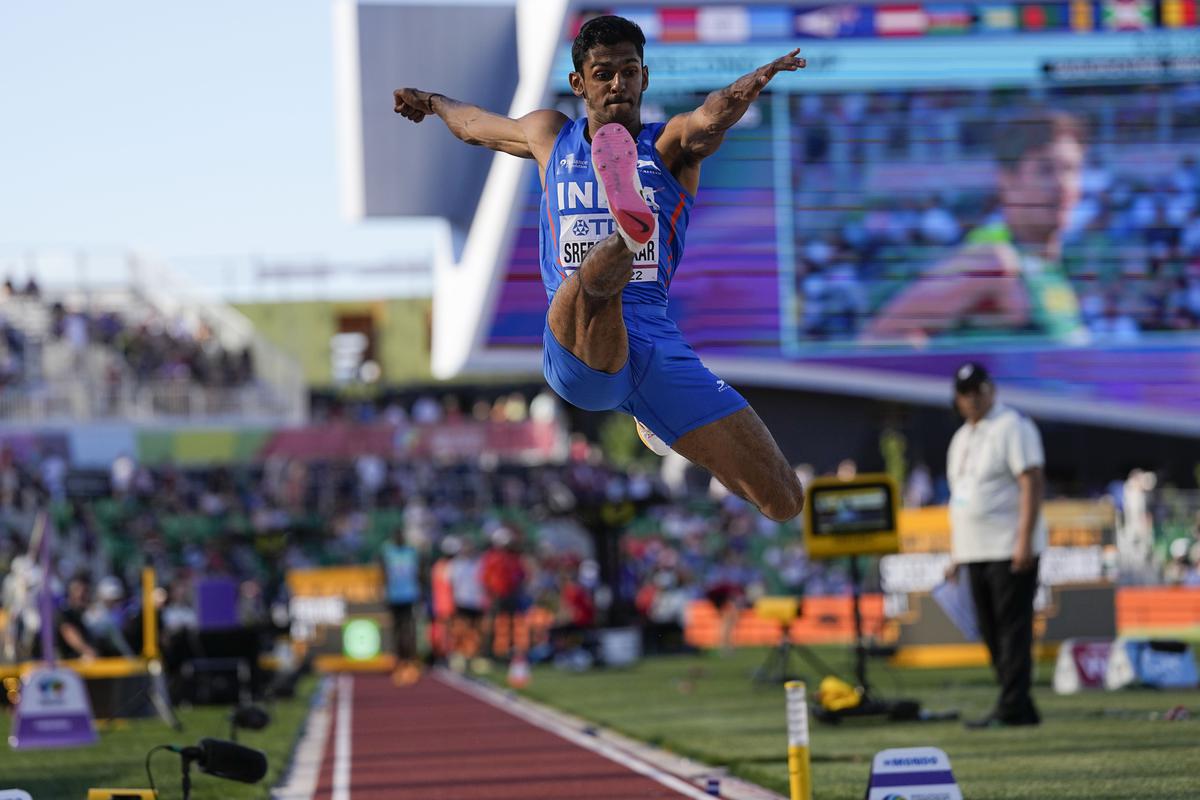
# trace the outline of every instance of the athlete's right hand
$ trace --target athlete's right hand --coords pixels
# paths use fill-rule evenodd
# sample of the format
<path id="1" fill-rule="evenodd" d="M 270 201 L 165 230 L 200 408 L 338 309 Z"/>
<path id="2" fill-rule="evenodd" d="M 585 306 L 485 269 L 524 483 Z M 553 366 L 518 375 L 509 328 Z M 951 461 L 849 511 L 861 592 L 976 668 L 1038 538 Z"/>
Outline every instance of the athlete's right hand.
<path id="1" fill-rule="evenodd" d="M 432 99 L 435 93 L 427 92 L 411 88 L 402 88 L 394 91 L 395 112 L 416 123 L 421 122 L 426 115 L 433 114 Z"/>

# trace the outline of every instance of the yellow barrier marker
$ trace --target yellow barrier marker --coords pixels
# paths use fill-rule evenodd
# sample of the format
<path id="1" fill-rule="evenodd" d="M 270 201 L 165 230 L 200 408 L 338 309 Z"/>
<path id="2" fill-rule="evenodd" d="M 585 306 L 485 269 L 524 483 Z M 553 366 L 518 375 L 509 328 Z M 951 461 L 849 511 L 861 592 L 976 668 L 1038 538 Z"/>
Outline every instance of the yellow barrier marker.
<path id="1" fill-rule="evenodd" d="M 149 789 L 117 789 L 93 788 L 88 791 L 87 800 L 157 800 L 157 795 Z"/>
<path id="2" fill-rule="evenodd" d="M 143 657 L 147 660 L 153 660 L 159 658 L 157 636 L 157 610 L 154 597 L 156 580 L 155 571 L 152 566 L 147 565 L 142 569 L 143 635 Z"/>
<path id="3" fill-rule="evenodd" d="M 788 737 L 788 764 L 791 800 L 811 800 L 812 794 L 809 743 L 808 716 L 806 701 L 806 684 L 801 681 L 790 681 L 785 684 Z"/>

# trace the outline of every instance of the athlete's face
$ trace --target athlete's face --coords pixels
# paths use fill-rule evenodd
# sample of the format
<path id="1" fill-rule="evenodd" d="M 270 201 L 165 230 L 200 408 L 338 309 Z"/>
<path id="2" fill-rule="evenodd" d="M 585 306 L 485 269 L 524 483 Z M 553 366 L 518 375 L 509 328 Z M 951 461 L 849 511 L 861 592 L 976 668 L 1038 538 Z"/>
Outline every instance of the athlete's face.
<path id="1" fill-rule="evenodd" d="M 1067 225 L 1081 194 L 1081 178 L 1084 161 L 1083 145 L 1073 136 L 1060 136 L 1048 145 L 1030 151 L 1010 169 L 1001 169 L 999 173 L 1000 197 L 1006 220 L 1013 231 L 1025 233 L 1027 238 L 1041 239 L 1060 233 Z"/>
<path id="2" fill-rule="evenodd" d="M 633 43 L 619 43 L 614 45 L 599 45 L 589 50 L 580 71 L 571 73 L 569 77 L 574 94 L 584 99 L 589 120 L 594 127 L 616 121 L 628 127 L 635 127 L 640 121 L 640 106 L 642 95 L 648 86 L 648 70 L 643 64 Z"/>

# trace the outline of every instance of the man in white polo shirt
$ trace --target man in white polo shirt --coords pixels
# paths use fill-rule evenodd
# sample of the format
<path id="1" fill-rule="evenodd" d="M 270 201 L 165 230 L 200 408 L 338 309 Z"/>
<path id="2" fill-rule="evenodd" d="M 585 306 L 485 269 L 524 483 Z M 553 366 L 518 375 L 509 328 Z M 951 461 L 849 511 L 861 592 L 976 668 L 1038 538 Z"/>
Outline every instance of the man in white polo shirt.
<path id="1" fill-rule="evenodd" d="M 981 635 L 986 643 L 1001 691 L 994 709 L 981 720 L 966 723 L 973 728 L 1039 724 L 1041 718 L 1031 698 L 1033 606 L 1037 585 L 1038 557 L 1046 545 L 1047 531 L 1041 512 L 1044 482 L 1044 457 L 1040 434 L 1031 419 L 995 400 L 995 388 L 984 366 L 970 361 L 959 368 L 955 377 L 955 406 L 966 422 L 951 439 L 946 461 L 951 493 L 952 564 L 946 576 L 956 575 L 959 564 L 967 567 Z"/>

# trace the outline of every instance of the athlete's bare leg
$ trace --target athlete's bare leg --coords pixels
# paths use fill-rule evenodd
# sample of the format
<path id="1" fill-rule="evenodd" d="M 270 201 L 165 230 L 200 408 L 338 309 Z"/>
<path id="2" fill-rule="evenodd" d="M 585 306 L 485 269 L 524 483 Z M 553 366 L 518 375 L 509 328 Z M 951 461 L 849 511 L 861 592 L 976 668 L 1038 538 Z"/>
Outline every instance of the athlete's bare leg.
<path id="1" fill-rule="evenodd" d="M 752 409 L 746 408 L 685 434 L 676 441 L 672 449 L 713 473 L 729 490 L 758 507 L 765 516 L 780 521 L 794 518 L 803 509 L 804 493 L 797 477 L 763 422 Z M 579 271 L 560 286 L 551 304 L 548 318 L 552 333 L 560 343 L 589 367 L 615 375 L 628 359 L 628 337 L 622 313 L 621 292 L 632 276 L 632 253 L 619 236 L 614 235 L 596 245 L 585 258 Z"/>
<path id="2" fill-rule="evenodd" d="M 551 302 L 548 317 L 550 329 L 557 341 L 590 368 L 612 374 L 619 372 L 628 359 L 628 337 L 622 313 L 621 292 L 632 277 L 633 254 L 619 236 L 615 234 L 596 244 L 586 255 L 577 272 L 562 283 Z"/>
<path id="3" fill-rule="evenodd" d="M 747 407 L 732 414 L 684 434 L 671 446 L 679 454 L 710 471 L 730 491 L 755 505 L 768 518 L 778 521 L 786 521 L 798 515 L 804 507 L 804 493 L 801 484 L 765 425 L 751 407 Z"/>
<path id="4" fill-rule="evenodd" d="M 597 131 L 593 144 L 593 162 L 620 230 L 592 247 L 576 274 L 562 283 L 555 295 L 548 314 L 549 327 L 556 340 L 591 369 L 615 375 L 628 361 L 628 335 L 622 312 L 621 292 L 632 278 L 633 248 L 646 242 L 651 232 L 652 219 L 641 195 L 636 172 L 636 146 L 626 130 L 612 123 Z M 727 488 L 756 505 L 764 515 L 780 521 L 794 518 L 803 507 L 803 491 L 796 476 L 759 417 L 749 407 L 683 435 L 673 448 L 688 459 L 709 469 Z M 621 227 L 629 217 L 642 229 L 638 232 Z"/>

